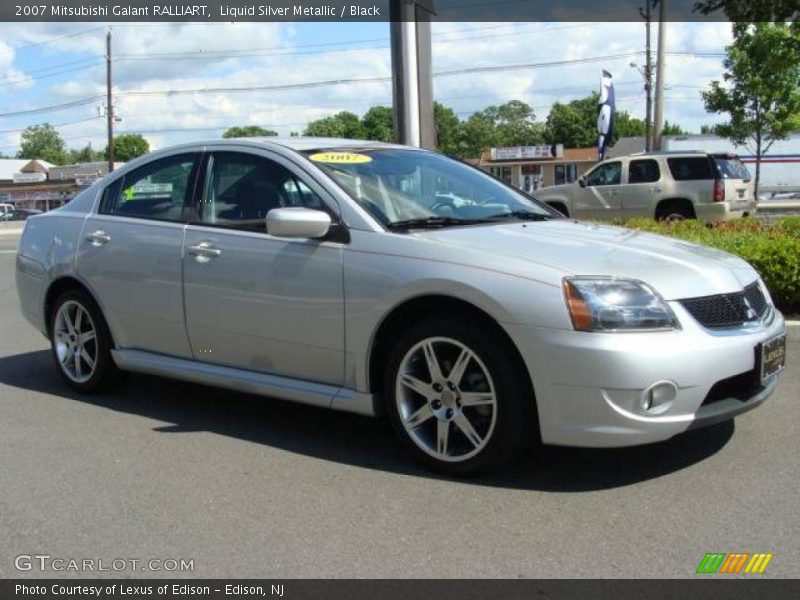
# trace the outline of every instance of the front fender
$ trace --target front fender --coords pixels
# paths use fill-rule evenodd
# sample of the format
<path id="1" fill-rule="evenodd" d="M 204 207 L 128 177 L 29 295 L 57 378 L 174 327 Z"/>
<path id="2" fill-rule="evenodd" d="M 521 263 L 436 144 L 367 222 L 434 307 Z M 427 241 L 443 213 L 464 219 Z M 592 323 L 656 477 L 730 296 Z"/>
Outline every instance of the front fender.
<path id="1" fill-rule="evenodd" d="M 345 345 L 347 354 L 345 379 L 347 387 L 363 391 L 367 390 L 370 354 L 376 333 L 381 325 L 396 308 L 411 300 L 426 296 L 445 296 L 469 303 L 495 320 L 503 327 L 507 324 L 518 324 L 571 328 L 564 305 L 559 276 L 557 285 L 495 270 L 413 256 L 391 255 L 387 253 L 347 251 L 345 255 L 345 306 L 346 334 Z M 355 243 L 359 241 L 356 232 Z"/>

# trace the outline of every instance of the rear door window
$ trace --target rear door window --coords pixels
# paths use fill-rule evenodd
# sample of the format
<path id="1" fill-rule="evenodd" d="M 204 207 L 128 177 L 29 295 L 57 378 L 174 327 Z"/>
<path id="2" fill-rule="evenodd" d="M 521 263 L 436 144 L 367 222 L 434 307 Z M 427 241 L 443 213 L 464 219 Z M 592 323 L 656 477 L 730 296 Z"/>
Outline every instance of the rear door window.
<path id="1" fill-rule="evenodd" d="M 106 188 L 99 212 L 104 214 L 164 221 L 183 221 L 183 207 L 188 203 L 192 190 L 195 171 L 199 155 L 192 153 L 171 156 L 156 160 L 129 172 Z"/>
<path id="2" fill-rule="evenodd" d="M 705 180 L 711 180 L 715 178 L 709 158 L 705 156 L 700 156 L 696 157 L 669 158 L 667 162 L 673 177 L 676 181 Z"/>
<path id="3" fill-rule="evenodd" d="M 634 160 L 630 162 L 629 169 L 629 177 L 628 181 L 630 184 L 641 183 L 649 183 L 658 181 L 660 178 L 660 169 L 657 161 L 652 159 L 645 159 L 641 160 Z"/>

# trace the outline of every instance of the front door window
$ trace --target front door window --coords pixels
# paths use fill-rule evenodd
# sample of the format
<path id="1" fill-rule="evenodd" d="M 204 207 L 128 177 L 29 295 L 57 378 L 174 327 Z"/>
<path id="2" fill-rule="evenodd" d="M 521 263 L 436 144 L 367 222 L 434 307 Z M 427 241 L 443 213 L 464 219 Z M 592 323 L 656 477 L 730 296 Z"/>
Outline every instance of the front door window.
<path id="1" fill-rule="evenodd" d="M 587 177 L 587 185 L 593 187 L 598 186 L 617 185 L 621 183 L 621 163 L 617 161 L 598 165 Z"/>

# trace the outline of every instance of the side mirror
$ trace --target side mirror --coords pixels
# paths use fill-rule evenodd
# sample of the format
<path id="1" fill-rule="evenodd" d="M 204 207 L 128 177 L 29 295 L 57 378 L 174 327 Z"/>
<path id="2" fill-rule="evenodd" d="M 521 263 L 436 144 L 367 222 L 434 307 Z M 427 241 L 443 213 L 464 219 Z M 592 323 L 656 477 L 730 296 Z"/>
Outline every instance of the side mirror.
<path id="1" fill-rule="evenodd" d="M 586 180 L 585 176 L 582 175 L 578 180 L 579 185 L 583 188 L 585 188 L 587 184 L 587 180 Z"/>
<path id="2" fill-rule="evenodd" d="M 332 223 L 330 216 L 326 212 L 302 207 L 275 208 L 268 212 L 266 218 L 267 234 L 278 237 L 315 239 L 321 238 L 327 235 Z"/>

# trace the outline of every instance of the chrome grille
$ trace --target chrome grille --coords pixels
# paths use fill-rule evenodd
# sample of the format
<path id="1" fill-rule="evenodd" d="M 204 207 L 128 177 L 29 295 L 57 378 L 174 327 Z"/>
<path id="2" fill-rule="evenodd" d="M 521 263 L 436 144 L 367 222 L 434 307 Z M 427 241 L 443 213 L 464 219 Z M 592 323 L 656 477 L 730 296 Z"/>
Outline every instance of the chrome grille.
<path id="1" fill-rule="evenodd" d="M 767 299 L 756 281 L 739 292 L 686 299 L 680 301 L 686 310 L 702 325 L 709 328 L 726 328 L 742 326 L 746 323 L 756 321 L 763 317 L 768 307 Z"/>

